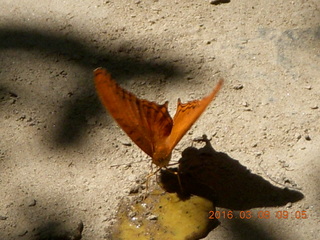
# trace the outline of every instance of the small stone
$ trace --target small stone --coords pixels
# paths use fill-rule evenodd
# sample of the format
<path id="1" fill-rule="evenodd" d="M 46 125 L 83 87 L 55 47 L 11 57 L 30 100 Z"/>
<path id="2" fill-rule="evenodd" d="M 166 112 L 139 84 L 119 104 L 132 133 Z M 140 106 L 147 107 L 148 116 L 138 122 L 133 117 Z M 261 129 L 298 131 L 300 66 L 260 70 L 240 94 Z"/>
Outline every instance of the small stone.
<path id="1" fill-rule="evenodd" d="M 311 207 L 308 205 L 304 205 L 303 208 L 307 210 L 308 209 Z"/>
<path id="2" fill-rule="evenodd" d="M 249 106 L 248 102 L 245 101 L 241 103 L 243 105 L 241 106 L 248 107 Z"/>
<path id="3" fill-rule="evenodd" d="M 137 213 L 136 215 L 136 212 L 130 212 L 128 215 L 129 218 L 133 218 L 136 217 Z"/>
<path id="4" fill-rule="evenodd" d="M 28 232 L 28 230 L 22 230 L 18 232 L 18 236 L 20 237 L 25 236 Z"/>
<path id="5" fill-rule="evenodd" d="M 244 86 L 241 84 L 238 84 L 232 87 L 234 88 L 232 89 L 239 90 L 243 89 Z"/>
<path id="6" fill-rule="evenodd" d="M 316 105 L 314 106 L 312 106 L 311 109 L 315 109 L 313 110 L 320 108 Z"/>
<path id="7" fill-rule="evenodd" d="M 311 139 L 312 138 L 308 135 L 306 135 L 305 138 L 305 140 L 310 141 Z"/>
<path id="8" fill-rule="evenodd" d="M 59 74 L 63 76 L 66 76 L 67 74 L 67 72 L 63 70 L 62 71 L 61 70 Z"/>
<path id="9" fill-rule="evenodd" d="M 127 146 L 132 146 L 131 142 L 128 140 L 124 138 L 121 137 L 117 139 L 122 145 Z"/>
<path id="10" fill-rule="evenodd" d="M 85 120 L 87 120 L 87 124 L 89 125 L 93 125 L 97 124 L 98 121 L 96 117 L 91 117 L 87 119 Z"/>
<path id="11" fill-rule="evenodd" d="M 17 94 L 13 92 L 9 92 L 10 97 L 17 98 L 19 96 Z"/>
<path id="12" fill-rule="evenodd" d="M 256 157 L 260 157 L 262 154 L 262 152 L 255 152 Z"/>
<path id="13" fill-rule="evenodd" d="M 302 135 L 297 133 L 295 136 L 295 137 L 297 140 L 301 139 L 302 136 L 300 136 Z"/>
<path id="14" fill-rule="evenodd" d="M 134 194 L 138 193 L 140 189 L 139 185 L 138 185 L 131 187 L 129 191 L 129 194 Z"/>
<path id="15" fill-rule="evenodd" d="M 26 119 L 26 115 L 24 115 L 20 116 L 17 120 L 17 121 L 22 120 L 22 121 Z"/>
<path id="16" fill-rule="evenodd" d="M 292 203 L 290 202 L 289 201 L 286 205 L 286 208 L 291 208 L 292 207 Z"/>
<path id="17" fill-rule="evenodd" d="M 36 200 L 35 199 L 31 199 L 28 204 L 29 207 L 35 206 L 36 204 Z"/>
<path id="18" fill-rule="evenodd" d="M 150 215 L 146 218 L 149 220 L 156 220 L 159 218 L 155 215 Z"/>
<path id="19" fill-rule="evenodd" d="M 5 220 L 9 217 L 3 216 L 1 216 L 0 214 L 0 220 Z"/>

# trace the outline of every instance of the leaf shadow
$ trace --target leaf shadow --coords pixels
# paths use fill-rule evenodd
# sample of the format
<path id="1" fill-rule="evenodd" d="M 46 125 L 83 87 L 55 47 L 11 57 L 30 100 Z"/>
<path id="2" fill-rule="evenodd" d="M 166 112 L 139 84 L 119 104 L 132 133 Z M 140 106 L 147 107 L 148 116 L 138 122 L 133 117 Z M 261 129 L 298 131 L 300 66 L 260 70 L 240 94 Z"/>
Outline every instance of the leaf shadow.
<path id="1" fill-rule="evenodd" d="M 40 226 L 38 227 L 36 232 L 34 235 L 34 240 L 78 240 L 82 239 L 82 232 L 84 228 L 82 221 L 79 222 L 77 227 L 73 229 L 69 229 L 60 222 L 56 221 L 51 221 L 53 222 L 45 222 Z"/>
<path id="2" fill-rule="evenodd" d="M 119 49 L 115 48 L 101 50 L 97 46 L 84 43 L 83 39 L 77 36 L 58 34 L 51 31 L 46 31 L 20 26 L 11 26 L 9 27 L 0 27 L 0 54 L 5 54 L 6 50 L 11 49 L 32 52 L 37 52 L 42 54 L 46 57 L 53 57 L 59 61 L 63 61 L 69 64 L 80 66 L 83 71 L 87 73 L 76 79 L 70 79 L 77 82 L 77 85 L 82 86 L 77 98 L 70 98 L 70 101 L 65 103 L 66 107 L 62 109 L 57 109 L 61 114 L 61 118 L 51 132 L 54 133 L 53 140 L 54 144 L 62 147 L 74 144 L 80 141 L 87 129 L 86 119 L 103 113 L 101 105 L 96 96 L 92 80 L 93 76 L 92 71 L 96 68 L 102 66 L 107 68 L 115 77 L 128 79 L 138 75 L 153 74 L 155 75 L 160 74 L 166 77 L 181 74 L 181 70 L 170 61 L 152 60 L 145 60 L 137 53 L 133 53 L 124 50 L 132 48 L 125 41 L 121 46 L 122 52 L 119 54 Z M 36 96 L 26 100 L 33 104 L 36 102 L 42 102 L 46 100 Z M 0 83 L 0 89 L 6 89 L 7 87 L 4 83 Z M 141 42 L 141 45 L 145 44 Z"/>

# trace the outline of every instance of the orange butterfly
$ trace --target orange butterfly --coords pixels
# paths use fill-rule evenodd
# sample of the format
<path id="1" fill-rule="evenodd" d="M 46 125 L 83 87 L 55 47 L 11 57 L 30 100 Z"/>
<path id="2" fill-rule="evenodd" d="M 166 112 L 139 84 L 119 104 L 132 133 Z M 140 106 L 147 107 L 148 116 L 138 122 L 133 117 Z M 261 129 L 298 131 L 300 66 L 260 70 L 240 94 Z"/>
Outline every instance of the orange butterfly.
<path id="1" fill-rule="evenodd" d="M 119 125 L 136 144 L 147 154 L 152 158 L 152 162 L 161 168 L 167 166 L 170 160 L 172 151 L 177 144 L 203 112 L 218 92 L 223 84 L 223 80 L 220 80 L 209 96 L 207 96 L 200 100 L 196 100 L 183 104 L 178 98 L 177 110 L 173 120 L 168 111 L 168 100 L 162 105 L 138 98 L 133 94 L 120 87 L 111 77 L 111 76 L 104 68 L 97 68 L 94 72 L 94 79 L 97 92 L 103 104 Z"/>

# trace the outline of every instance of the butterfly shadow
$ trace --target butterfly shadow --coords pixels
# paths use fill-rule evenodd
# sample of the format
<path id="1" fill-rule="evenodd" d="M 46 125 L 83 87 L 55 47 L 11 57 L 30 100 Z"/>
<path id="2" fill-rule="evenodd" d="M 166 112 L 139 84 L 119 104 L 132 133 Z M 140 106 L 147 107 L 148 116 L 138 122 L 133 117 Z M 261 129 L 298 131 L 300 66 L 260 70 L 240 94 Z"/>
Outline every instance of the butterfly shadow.
<path id="1" fill-rule="evenodd" d="M 224 153 L 215 151 L 212 147 L 209 141 L 205 138 L 206 145 L 200 149 L 192 147 L 185 149 L 179 162 L 178 168 L 171 168 L 161 171 L 160 176 L 160 181 L 163 188 L 169 192 L 176 192 L 181 200 L 188 200 L 191 195 L 195 195 L 206 198 L 212 202 L 214 207 L 212 209 L 214 212 L 216 207 L 226 208 L 232 210 L 246 210 L 261 207 L 268 207 L 283 206 L 290 202 L 295 202 L 301 200 L 304 196 L 301 192 L 275 186 L 260 176 L 252 173 L 244 166 Z M 214 219 L 214 225 L 207 229 L 205 236 L 220 224 L 219 219 Z M 255 236 L 259 236 L 262 234 L 257 230 L 251 232 Z"/>
<path id="2" fill-rule="evenodd" d="M 287 188 L 281 188 L 273 185 L 262 177 L 252 173 L 244 166 L 240 164 L 237 160 L 233 159 L 226 154 L 221 152 L 216 152 L 212 147 L 209 140 L 205 140 L 206 144 L 203 148 L 199 149 L 192 147 L 185 149 L 182 154 L 182 157 L 179 161 L 178 169 L 170 169 L 161 171 L 160 181 L 166 191 L 171 192 L 177 192 L 181 199 L 187 200 L 191 195 L 195 195 L 203 197 L 213 202 L 214 206 L 235 210 L 245 210 L 253 208 L 283 206 L 290 202 L 292 203 L 303 199 L 304 195 L 300 192 L 295 190 L 291 190 Z M 173 171 L 178 171 L 178 174 L 173 174 Z"/>

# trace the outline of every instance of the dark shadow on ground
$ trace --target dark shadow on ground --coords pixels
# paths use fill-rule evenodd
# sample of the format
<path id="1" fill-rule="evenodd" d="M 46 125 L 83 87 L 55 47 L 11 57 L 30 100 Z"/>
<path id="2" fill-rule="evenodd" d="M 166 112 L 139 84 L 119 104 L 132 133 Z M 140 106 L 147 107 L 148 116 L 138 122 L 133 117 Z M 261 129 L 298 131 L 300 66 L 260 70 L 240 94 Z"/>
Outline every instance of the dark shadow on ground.
<path id="1" fill-rule="evenodd" d="M 264 223 L 256 221 L 257 217 L 253 212 L 248 211 L 252 219 L 240 219 L 236 212 L 232 212 L 238 210 L 244 211 L 255 208 L 283 206 L 290 202 L 297 202 L 305 197 L 301 192 L 277 187 L 261 177 L 252 173 L 244 166 L 224 153 L 215 151 L 212 147 L 209 141 L 205 138 L 203 139 L 206 143 L 205 147 L 198 149 L 191 147 L 184 150 L 177 169 L 162 170 L 160 180 L 165 190 L 169 192 L 176 192 L 182 200 L 188 200 L 191 195 L 195 195 L 203 197 L 211 201 L 215 207 L 230 209 L 233 215 L 232 219 L 224 218 L 227 222 L 224 226 L 230 230 L 236 239 L 251 239 L 274 240 L 279 238 L 279 236 L 275 236 L 264 228 Z M 178 176 L 180 177 L 181 188 L 179 183 Z"/>
<path id="2" fill-rule="evenodd" d="M 230 158 L 227 154 L 215 151 L 207 139 L 205 147 L 198 149 L 191 147 L 184 150 L 182 154 L 182 158 L 179 162 L 179 174 L 183 191 L 181 192 L 176 175 L 168 171 L 162 171 L 161 180 L 166 190 L 170 192 L 178 192 L 182 198 L 187 198 L 191 195 L 196 195 L 204 197 L 212 201 L 216 207 L 220 207 L 235 210 L 244 210 L 261 207 L 268 207 L 283 206 L 290 202 L 296 202 L 302 199 L 304 196 L 301 192 L 284 188 L 280 188 L 273 185 L 261 177 L 252 173 L 238 161 Z"/>
<path id="3" fill-rule="evenodd" d="M 269 231 L 265 228 L 263 223 L 254 221 L 256 220 L 249 219 L 245 220 L 241 219 L 234 219 L 229 221 L 228 227 L 235 237 L 235 239 L 242 240 L 253 240 L 257 239 L 262 240 L 269 240 L 286 239 L 284 235 L 280 236 L 279 235 L 275 236 L 272 231 L 269 230 Z"/>
<path id="4" fill-rule="evenodd" d="M 79 223 L 78 226 L 74 226 L 74 229 L 66 229 L 64 225 L 62 223 L 58 222 L 47 222 L 42 225 L 37 229 L 33 239 L 36 240 L 78 240 L 82 239 L 82 232 L 84 228 L 84 226 L 82 222 Z"/>
<path id="5" fill-rule="evenodd" d="M 91 71 L 98 66 L 108 67 L 109 71 L 118 77 L 126 76 L 129 74 L 133 76 L 135 75 L 151 73 L 154 74 L 161 73 L 170 76 L 178 73 L 179 71 L 170 63 L 165 62 L 137 60 L 138 56 L 130 54 L 123 56 L 118 55 L 116 50 L 107 50 L 103 52 L 93 46 L 89 46 L 83 45 L 81 39 L 70 36 L 59 35 L 47 32 L 47 33 L 39 31 L 35 29 L 22 28 L 0 28 L 0 51 L 7 49 L 18 49 L 30 51 L 36 51 L 57 56 L 62 60 L 72 61 Z"/>
<path id="6" fill-rule="evenodd" d="M 39 52 L 48 56 L 52 56 L 62 61 L 72 64 L 79 65 L 88 74 L 82 78 L 70 80 L 76 81 L 82 86 L 88 86 L 80 95 L 78 99 L 68 102 L 65 112 L 61 114 L 62 118 L 56 127 L 54 139 L 56 144 L 62 146 L 73 144 L 78 141 L 86 130 L 86 119 L 101 113 L 101 104 L 99 103 L 95 93 L 92 80 L 93 76 L 92 71 L 96 68 L 101 66 L 107 68 L 117 79 L 126 76 L 127 79 L 136 75 L 153 74 L 155 75 L 160 74 L 166 77 L 181 74 L 180 70 L 170 62 L 155 60 L 144 60 L 129 51 L 127 54 L 122 52 L 127 46 L 122 46 L 121 54 L 118 53 L 121 50 L 113 49 L 100 50 L 97 46 L 93 46 L 84 45 L 81 39 L 75 37 L 55 34 L 50 31 L 46 32 L 20 26 L 22 27 L 4 27 L 0 28 L 0 55 L 4 50 L 13 49 L 18 50 Z M 7 87 L 0 84 L 0 89 L 4 89 Z"/>
<path id="7" fill-rule="evenodd" d="M 47 202 L 40 196 L 38 196 L 33 205 L 26 204 L 24 199 L 17 205 L 15 211 L 17 211 L 19 215 L 19 219 L 15 222 L 16 228 L 10 234 L 10 239 L 18 239 L 41 240 L 78 240 L 82 239 L 83 230 L 87 228 L 86 224 L 76 215 L 65 213 L 69 210 L 76 213 L 78 209 L 70 209 L 66 210 L 65 206 L 69 204 L 64 201 L 64 197 L 56 196 L 49 196 L 54 201 Z M 32 193 L 30 196 L 33 199 Z M 2 240 L 7 238 L 1 238 Z"/>

